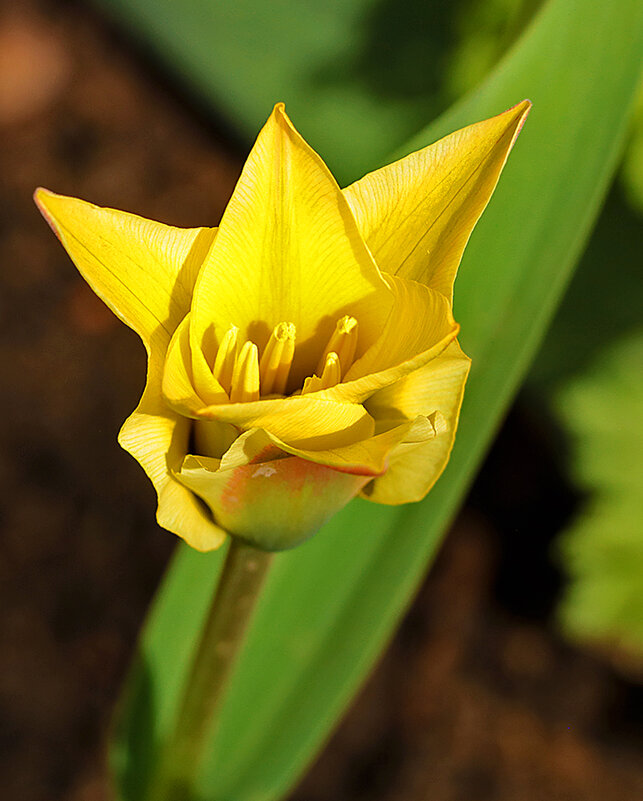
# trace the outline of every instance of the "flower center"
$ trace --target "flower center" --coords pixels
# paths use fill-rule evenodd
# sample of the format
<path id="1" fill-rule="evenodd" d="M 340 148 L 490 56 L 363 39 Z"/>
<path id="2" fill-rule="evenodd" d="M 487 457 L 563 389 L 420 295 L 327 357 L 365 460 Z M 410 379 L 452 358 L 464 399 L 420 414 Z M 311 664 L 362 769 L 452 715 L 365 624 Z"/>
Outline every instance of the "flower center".
<path id="1" fill-rule="evenodd" d="M 281 322 L 274 328 L 261 357 L 256 344 L 248 340 L 240 347 L 239 329 L 232 324 L 222 339 L 217 352 L 213 369 L 213 375 L 227 393 L 232 403 L 257 401 L 262 397 L 285 394 L 290 371 L 295 352 L 296 328 L 292 322 Z M 304 380 L 303 387 L 296 394 L 304 394 L 329 388 L 340 382 L 353 363 L 358 340 L 358 324 L 356 318 L 346 315 L 339 319 L 326 347 L 321 356 L 315 373 Z"/>

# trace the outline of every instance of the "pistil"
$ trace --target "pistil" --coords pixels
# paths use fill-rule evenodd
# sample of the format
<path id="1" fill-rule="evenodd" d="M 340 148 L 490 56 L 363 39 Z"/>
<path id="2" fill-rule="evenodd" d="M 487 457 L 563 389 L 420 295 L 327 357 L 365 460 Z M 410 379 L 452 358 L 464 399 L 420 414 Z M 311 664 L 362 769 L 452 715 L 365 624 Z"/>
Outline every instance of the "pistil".
<path id="1" fill-rule="evenodd" d="M 261 357 L 260 372 L 261 394 L 265 396 L 271 394 L 284 395 L 294 355 L 295 347 L 296 329 L 293 323 L 282 322 L 275 327 Z"/>

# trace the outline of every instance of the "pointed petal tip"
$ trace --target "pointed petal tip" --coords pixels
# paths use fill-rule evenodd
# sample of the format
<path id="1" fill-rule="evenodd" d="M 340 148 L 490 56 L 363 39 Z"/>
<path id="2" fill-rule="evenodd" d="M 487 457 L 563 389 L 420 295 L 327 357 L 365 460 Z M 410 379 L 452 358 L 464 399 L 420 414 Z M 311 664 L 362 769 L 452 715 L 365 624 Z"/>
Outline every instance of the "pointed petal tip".
<path id="1" fill-rule="evenodd" d="M 519 132 L 532 107 L 532 103 L 529 99 L 525 99 L 510 107 L 506 110 L 497 115 L 496 119 L 505 118 L 508 120 L 508 127 L 515 124 Z"/>
<path id="2" fill-rule="evenodd" d="M 525 99 L 515 106 L 517 123 L 511 145 L 512 148 L 524 125 L 533 105 L 529 99 Z"/>
<path id="3" fill-rule="evenodd" d="M 95 205 L 75 197 L 57 193 L 43 187 L 37 187 L 33 194 L 34 202 L 48 224 L 56 236 L 63 244 L 65 248 L 67 248 L 61 237 L 61 228 L 63 228 L 68 214 L 73 214 L 74 210 L 80 207 L 91 208 L 96 209 Z"/>
<path id="4" fill-rule="evenodd" d="M 272 121 L 277 122 L 284 121 L 284 117 L 287 121 L 288 119 L 285 108 L 285 104 L 283 101 L 279 101 L 274 105 L 271 113 L 268 118 L 268 122 Z"/>
<path id="5" fill-rule="evenodd" d="M 273 110 L 270 116 L 269 121 L 286 128 L 299 136 L 297 131 L 286 111 L 286 107 L 284 101 L 279 101 L 274 105 Z"/>
<path id="6" fill-rule="evenodd" d="M 526 98 L 521 101 L 513 106 L 509 110 L 513 109 L 523 111 L 529 111 L 533 105 L 532 101 L 528 98 Z"/>
<path id="7" fill-rule="evenodd" d="M 43 187 L 37 187 L 33 194 L 33 199 L 36 206 L 52 230 L 59 239 L 58 229 L 50 208 L 49 202 L 53 199 L 63 197 Z"/>
<path id="8" fill-rule="evenodd" d="M 34 201 L 38 204 L 41 196 L 44 195 L 51 194 L 50 190 L 40 186 L 39 186 L 34 190 L 33 195 Z"/>
<path id="9" fill-rule="evenodd" d="M 507 124 L 505 130 L 506 133 L 513 131 L 506 155 L 512 150 L 525 122 L 533 104 L 529 99 L 524 99 L 492 119 L 507 119 Z"/>
<path id="10" fill-rule="evenodd" d="M 272 110 L 261 130 L 258 137 L 257 141 L 259 141 L 263 135 L 267 133 L 273 136 L 282 136 L 284 132 L 291 133 L 297 133 L 295 128 L 288 116 L 285 109 L 285 104 L 282 100 L 274 104 Z"/>
<path id="11" fill-rule="evenodd" d="M 530 99 L 524 99 L 506 111 L 505 114 L 509 114 L 512 113 L 512 117 L 517 123 L 517 128 L 516 135 L 519 133 L 533 105 Z"/>
<path id="12" fill-rule="evenodd" d="M 63 203 L 66 201 L 73 201 L 77 199 L 70 197 L 52 191 L 43 187 L 37 187 L 33 194 L 33 198 L 36 205 L 43 215 L 49 220 L 52 213 L 52 204 L 59 202 Z"/>
<path id="13" fill-rule="evenodd" d="M 36 205 L 43 214 L 45 214 L 45 205 L 47 197 L 55 196 L 55 193 L 43 187 L 38 186 L 33 193 L 33 199 Z"/>
<path id="14" fill-rule="evenodd" d="M 533 103 L 530 99 L 526 98 L 519 103 L 514 106 L 511 110 L 515 112 L 516 116 L 520 121 L 519 130 L 522 125 L 533 107 Z"/>
<path id="15" fill-rule="evenodd" d="M 518 108 L 520 108 L 520 114 L 518 124 L 516 128 L 512 145 L 514 144 L 516 139 L 520 133 L 525 122 L 530 112 L 533 105 L 530 100 L 527 99 L 518 104 Z"/>

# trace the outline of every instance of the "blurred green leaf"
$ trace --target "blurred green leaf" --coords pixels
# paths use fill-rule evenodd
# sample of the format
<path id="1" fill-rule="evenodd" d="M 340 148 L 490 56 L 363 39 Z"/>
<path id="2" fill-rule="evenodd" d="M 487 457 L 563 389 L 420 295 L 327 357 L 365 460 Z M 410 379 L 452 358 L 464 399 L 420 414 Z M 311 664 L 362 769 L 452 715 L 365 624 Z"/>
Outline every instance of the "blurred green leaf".
<path id="1" fill-rule="evenodd" d="M 282 100 L 303 134 L 322 154 L 337 177 L 344 178 L 366 172 L 427 120 L 426 112 L 420 117 L 414 98 L 400 94 L 394 99 L 369 90 L 361 76 L 379 67 L 386 81 L 398 58 L 408 59 L 408 53 L 374 52 L 369 43 L 373 36 L 386 41 L 392 27 L 408 20 L 396 4 L 353 0 L 326 3 L 315 0 L 237 0 L 233 3 L 215 0 L 98 0 L 101 6 L 124 21 L 168 63 L 201 96 L 232 121 L 243 136 L 251 143 L 276 102 Z M 424 75 L 430 74 L 432 57 L 441 43 L 432 29 L 433 19 L 418 9 L 416 16 L 430 45 L 418 53 Z M 370 35 L 363 41 L 364 27 L 369 25 L 369 9 L 383 8 L 383 19 L 375 18 Z M 354 135 L 368 131 L 367 140 Z M 393 41 L 400 42 L 400 32 L 396 30 Z"/>
<path id="2" fill-rule="evenodd" d="M 391 151 L 434 117 L 482 77 L 524 25 L 543 0 L 406 0 L 402 11 L 398 0 L 344 0 L 327 3 L 309 0 L 273 0 L 269 3 L 252 0 L 180 0 L 93 0 L 118 19 L 123 20 L 142 42 L 164 60 L 192 91 L 227 120 L 250 143 L 277 100 L 283 100 L 301 132 L 322 154 L 339 182 L 348 182 L 385 161 Z"/>
<path id="3" fill-rule="evenodd" d="M 528 95 L 535 108 L 517 145 L 498 190 L 469 245 L 456 286 L 456 315 L 462 324 L 462 344 L 474 361 L 456 445 L 446 473 L 423 503 L 397 509 L 355 501 L 306 545 L 278 555 L 224 703 L 201 782 L 201 800 L 267 801 L 281 798 L 316 752 L 390 636 L 462 498 L 492 436 L 523 375 L 571 273 L 614 170 L 638 76 L 643 33 L 643 8 L 637 0 L 614 0 L 609 5 L 575 0 L 550 0 L 511 53 L 480 88 L 413 140 L 410 148 L 420 147 L 459 127 L 501 111 Z M 157 747 L 171 722 L 184 670 L 198 632 L 207 598 L 214 586 L 221 554 L 202 555 L 181 547 L 158 595 L 123 706 L 112 755 L 120 793 L 126 801 L 138 801 L 158 754 Z M 328 127 L 341 127 L 343 107 L 340 103 L 327 118 Z M 315 107 L 316 97 L 312 92 L 307 102 Z M 323 143 L 311 142 L 324 153 Z M 273 8 L 257 2 L 256 9 Z"/>
<path id="4" fill-rule="evenodd" d="M 560 545 L 561 555 L 572 580 L 561 606 L 561 620 L 571 636 L 618 645 L 625 651 L 643 655 L 643 512 L 641 506 L 643 495 L 643 473 L 641 469 L 643 434 L 640 423 L 643 412 L 643 330 L 635 335 L 607 349 L 583 376 L 575 379 L 558 394 L 556 409 L 573 436 L 573 459 L 572 472 L 579 484 L 591 494 L 582 512 L 563 536 Z"/>
<path id="5" fill-rule="evenodd" d="M 640 85 L 633 120 L 632 129 L 621 172 L 621 176 L 630 204 L 643 215 L 643 80 Z"/>

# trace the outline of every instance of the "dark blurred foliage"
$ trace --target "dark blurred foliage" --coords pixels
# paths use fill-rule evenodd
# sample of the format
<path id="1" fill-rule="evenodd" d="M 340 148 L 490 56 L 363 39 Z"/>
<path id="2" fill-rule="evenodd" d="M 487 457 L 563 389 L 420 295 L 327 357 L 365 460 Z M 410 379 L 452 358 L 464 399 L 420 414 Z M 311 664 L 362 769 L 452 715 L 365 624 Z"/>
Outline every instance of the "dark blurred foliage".
<path id="1" fill-rule="evenodd" d="M 344 60 L 335 60 L 318 72 L 320 79 L 343 83 L 356 77 L 362 84 L 365 91 L 383 101 L 410 98 L 434 102 L 443 89 L 443 75 L 458 38 L 455 12 L 460 4 L 439 0 L 429 3 L 424 0 L 409 0 L 402 9 L 399 3 L 387 0 L 368 7 L 361 23 L 361 49 L 345 54 Z"/>
<path id="2" fill-rule="evenodd" d="M 411 100 L 423 116 L 417 126 L 424 124 L 453 100 L 454 93 L 462 89 L 450 76 L 462 48 L 475 46 L 476 42 L 484 42 L 478 62 L 469 56 L 469 81 L 480 79 L 525 27 L 542 0 L 495 0 L 491 2 L 476 0 L 408 0 L 402 4 L 393 0 L 381 0 L 367 5 L 359 22 L 358 47 L 325 66 L 318 74 L 321 80 L 342 83 L 358 80 L 366 93 L 386 102 L 398 102 L 402 99 Z"/>
<path id="3" fill-rule="evenodd" d="M 549 394 L 558 384 L 588 369 L 598 352 L 641 327 L 641 306 L 643 299 L 640 252 L 643 221 L 641 210 L 628 203 L 621 184 L 617 181 L 608 197 L 581 261 L 543 343 L 538 356 L 531 369 L 528 381 L 534 391 Z"/>

